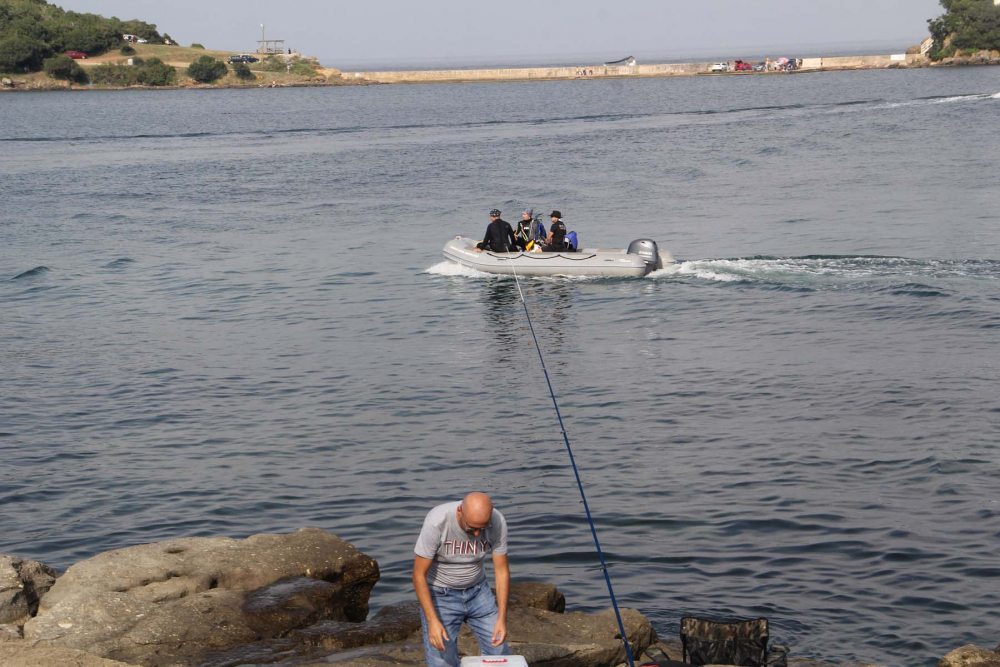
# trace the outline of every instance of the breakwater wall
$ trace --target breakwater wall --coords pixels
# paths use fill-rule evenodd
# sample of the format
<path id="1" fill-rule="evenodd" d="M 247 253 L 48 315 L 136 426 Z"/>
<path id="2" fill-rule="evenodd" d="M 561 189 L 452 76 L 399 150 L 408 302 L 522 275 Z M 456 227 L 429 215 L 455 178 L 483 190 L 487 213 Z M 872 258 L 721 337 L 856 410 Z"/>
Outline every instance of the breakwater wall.
<path id="1" fill-rule="evenodd" d="M 711 72 L 712 62 L 656 64 L 627 66 L 586 66 L 486 69 L 344 72 L 343 77 L 382 83 L 440 83 L 587 79 L 596 78 L 630 78 L 707 75 L 770 75 L 784 72 L 729 72 L 720 74 Z M 899 54 L 897 55 L 863 56 L 803 59 L 801 71 L 861 69 L 925 66 L 928 62 L 926 57 L 918 54 Z"/>

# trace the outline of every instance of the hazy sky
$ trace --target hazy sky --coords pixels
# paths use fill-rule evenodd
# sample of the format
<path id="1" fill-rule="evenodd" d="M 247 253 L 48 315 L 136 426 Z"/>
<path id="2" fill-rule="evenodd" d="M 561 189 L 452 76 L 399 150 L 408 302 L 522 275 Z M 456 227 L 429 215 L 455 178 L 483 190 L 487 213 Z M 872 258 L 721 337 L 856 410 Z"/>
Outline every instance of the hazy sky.
<path id="1" fill-rule="evenodd" d="M 66 9 L 150 21 L 185 45 L 197 41 L 210 48 L 252 51 L 260 37 L 260 23 L 266 23 L 268 38 L 284 38 L 287 45 L 320 58 L 329 66 L 353 63 L 456 61 L 478 62 L 541 55 L 552 57 L 603 53 L 608 59 L 633 54 L 680 54 L 716 51 L 721 58 L 727 48 L 859 44 L 909 45 L 927 36 L 927 19 L 942 13 L 938 0 L 629 0 L 618 1 L 512 0 L 485 2 L 474 0 L 128 0 L 52 0 Z"/>

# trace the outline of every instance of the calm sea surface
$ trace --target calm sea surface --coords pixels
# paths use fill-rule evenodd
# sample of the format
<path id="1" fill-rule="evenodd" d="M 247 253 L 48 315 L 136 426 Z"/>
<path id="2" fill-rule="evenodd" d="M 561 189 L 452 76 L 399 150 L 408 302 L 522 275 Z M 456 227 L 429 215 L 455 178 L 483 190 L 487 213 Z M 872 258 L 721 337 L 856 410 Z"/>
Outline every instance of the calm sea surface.
<path id="1" fill-rule="evenodd" d="M 560 209 L 586 245 L 616 248 L 647 235 L 677 254 L 679 266 L 637 280 L 528 280 L 524 287 L 622 602 L 649 615 L 662 635 L 675 636 L 681 615 L 768 616 L 776 639 L 800 656 L 924 665 L 967 641 L 993 647 L 1000 622 L 1000 368 L 1000 68 L 782 76 L 315 89 L 5 94 L 0 100 L 0 550 L 63 568 L 103 550 L 182 536 L 240 536 L 316 525 L 353 542 L 383 567 L 372 608 L 412 597 L 409 570 L 420 522 L 429 507 L 479 488 L 491 493 L 509 521 L 513 575 L 555 582 L 577 609 L 609 606 L 563 445 L 513 281 L 453 269 L 442 262 L 441 247 L 452 235 L 481 235 L 494 205 L 513 221 L 522 208 Z"/>

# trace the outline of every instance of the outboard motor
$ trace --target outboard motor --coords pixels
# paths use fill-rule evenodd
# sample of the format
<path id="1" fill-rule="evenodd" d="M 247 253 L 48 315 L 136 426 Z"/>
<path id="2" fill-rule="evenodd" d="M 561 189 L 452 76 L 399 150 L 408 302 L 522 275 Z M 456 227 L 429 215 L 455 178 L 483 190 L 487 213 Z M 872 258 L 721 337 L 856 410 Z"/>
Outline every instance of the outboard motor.
<path id="1" fill-rule="evenodd" d="M 635 254 L 640 256 L 646 264 L 647 268 L 647 273 L 662 268 L 658 247 L 655 241 L 648 239 L 639 239 L 631 242 L 627 250 L 627 254 Z"/>

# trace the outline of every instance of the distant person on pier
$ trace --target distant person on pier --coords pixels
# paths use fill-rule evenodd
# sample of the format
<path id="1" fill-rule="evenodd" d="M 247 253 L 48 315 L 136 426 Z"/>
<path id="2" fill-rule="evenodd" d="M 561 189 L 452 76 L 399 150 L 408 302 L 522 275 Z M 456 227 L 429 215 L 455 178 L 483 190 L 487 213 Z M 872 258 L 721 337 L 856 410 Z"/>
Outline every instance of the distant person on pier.
<path id="1" fill-rule="evenodd" d="M 420 605 L 424 647 L 428 667 L 459 667 L 458 638 L 462 622 L 466 623 L 477 638 L 481 655 L 508 655 L 506 616 L 510 582 L 510 575 L 507 552 L 507 526 L 504 516 L 493 507 L 491 499 L 486 494 L 475 492 L 467 495 L 462 501 L 445 503 L 434 508 L 427 514 L 414 549 L 413 584 Z M 492 555 L 496 593 L 495 598 L 487 580 L 484 563 L 487 553 Z"/>
<path id="2" fill-rule="evenodd" d="M 552 222 L 546 242 L 542 249 L 545 252 L 560 252 L 565 250 L 565 238 L 567 231 L 566 227 L 563 221 L 561 212 L 554 209 L 550 215 Z"/>
<path id="3" fill-rule="evenodd" d="M 500 218 L 501 211 L 497 209 L 490 210 L 490 217 L 491 221 L 487 228 L 483 241 L 479 242 L 474 251 L 479 252 L 486 250 L 490 250 L 497 253 L 504 252 L 512 252 L 517 250 L 517 243 L 514 236 L 513 230 L 509 223 Z"/>

